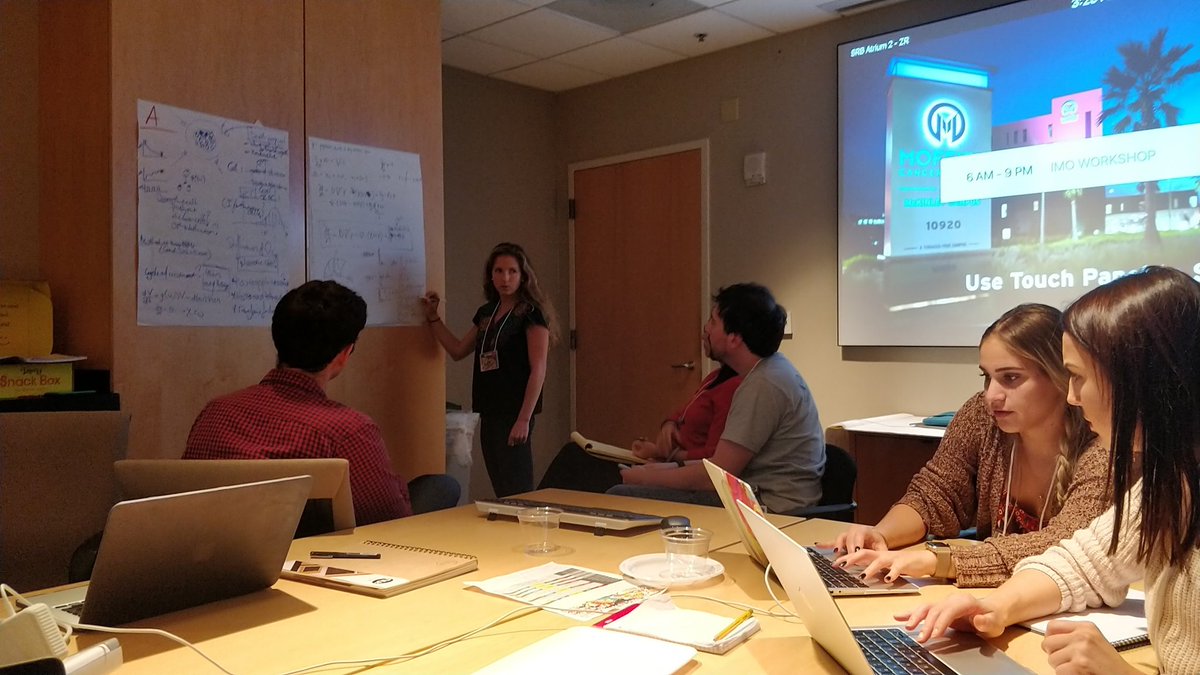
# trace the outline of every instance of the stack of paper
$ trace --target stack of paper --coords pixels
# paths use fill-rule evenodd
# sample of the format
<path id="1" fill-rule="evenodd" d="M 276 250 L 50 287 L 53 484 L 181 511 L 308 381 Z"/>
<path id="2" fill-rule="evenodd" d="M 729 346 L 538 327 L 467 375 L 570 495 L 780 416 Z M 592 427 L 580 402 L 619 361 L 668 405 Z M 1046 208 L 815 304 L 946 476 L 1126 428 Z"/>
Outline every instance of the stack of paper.
<path id="1" fill-rule="evenodd" d="M 725 631 L 738 619 L 702 611 L 682 609 L 674 605 L 670 597 L 659 596 L 646 600 L 627 613 L 614 620 L 600 624 L 605 628 L 683 644 L 708 653 L 723 654 L 742 642 L 759 630 L 759 623 L 753 618 L 748 618 L 729 631 Z"/>

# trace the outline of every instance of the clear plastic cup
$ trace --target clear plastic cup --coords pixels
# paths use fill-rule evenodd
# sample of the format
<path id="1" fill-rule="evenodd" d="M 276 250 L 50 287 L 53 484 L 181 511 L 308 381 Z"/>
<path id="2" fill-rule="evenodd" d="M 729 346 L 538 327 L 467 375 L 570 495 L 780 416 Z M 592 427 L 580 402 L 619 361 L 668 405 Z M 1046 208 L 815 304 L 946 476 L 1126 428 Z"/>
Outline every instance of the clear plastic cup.
<path id="1" fill-rule="evenodd" d="M 667 528 L 661 531 L 666 553 L 667 565 L 663 575 L 675 579 L 681 579 L 699 576 L 708 569 L 708 553 L 712 532 L 698 527 L 684 526 Z"/>
<path id="2" fill-rule="evenodd" d="M 545 555 L 557 551 L 556 534 L 559 528 L 562 510 L 557 508 L 549 507 L 532 507 L 519 510 L 517 516 L 526 541 L 525 552 L 531 555 Z"/>

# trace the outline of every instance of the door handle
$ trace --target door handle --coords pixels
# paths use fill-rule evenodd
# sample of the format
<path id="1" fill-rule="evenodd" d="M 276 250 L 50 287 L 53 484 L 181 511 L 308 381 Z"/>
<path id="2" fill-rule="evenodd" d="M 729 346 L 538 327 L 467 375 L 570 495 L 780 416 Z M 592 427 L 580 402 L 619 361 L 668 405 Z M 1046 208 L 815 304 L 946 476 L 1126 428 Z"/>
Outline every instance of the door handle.
<path id="1" fill-rule="evenodd" d="M 671 368 L 680 369 L 692 370 L 696 367 L 694 361 L 688 361 L 681 363 L 671 364 Z"/>

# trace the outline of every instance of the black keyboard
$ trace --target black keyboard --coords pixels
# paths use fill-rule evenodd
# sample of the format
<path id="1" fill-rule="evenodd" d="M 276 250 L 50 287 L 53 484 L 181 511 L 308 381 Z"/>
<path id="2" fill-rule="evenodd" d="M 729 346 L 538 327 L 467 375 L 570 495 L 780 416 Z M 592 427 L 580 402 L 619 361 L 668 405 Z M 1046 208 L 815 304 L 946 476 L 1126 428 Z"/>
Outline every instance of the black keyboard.
<path id="1" fill-rule="evenodd" d="M 541 501 L 513 498 L 498 498 L 496 499 L 476 501 L 476 506 L 479 511 L 490 515 L 497 514 L 515 516 L 519 509 L 544 506 L 558 508 L 563 511 L 561 522 L 590 527 L 600 530 L 621 530 L 660 524 L 663 516 L 618 510 L 596 508 Z"/>
<path id="2" fill-rule="evenodd" d="M 54 608 L 79 617 L 82 615 L 84 604 L 84 600 L 57 606 Z"/>
<path id="3" fill-rule="evenodd" d="M 832 562 L 818 551 L 811 548 L 806 548 L 818 573 L 828 588 L 865 588 L 869 586 L 855 574 L 844 569 L 833 566 Z"/>
<path id="4" fill-rule="evenodd" d="M 878 629 L 854 629 L 853 633 L 867 660 L 874 673 L 882 675 L 934 674 L 939 675 L 954 675 L 954 671 L 921 646 L 906 632 L 898 628 L 880 628 Z"/>

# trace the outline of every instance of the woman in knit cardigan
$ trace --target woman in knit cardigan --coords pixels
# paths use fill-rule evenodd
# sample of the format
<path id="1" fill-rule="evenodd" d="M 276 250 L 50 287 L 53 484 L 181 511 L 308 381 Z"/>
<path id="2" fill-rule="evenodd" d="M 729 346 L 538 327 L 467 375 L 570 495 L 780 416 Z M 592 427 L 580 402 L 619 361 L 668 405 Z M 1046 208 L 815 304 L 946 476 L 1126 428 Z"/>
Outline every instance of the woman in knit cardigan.
<path id="1" fill-rule="evenodd" d="M 1020 562 L 1012 579 L 984 599 L 961 593 L 896 617 L 911 629 L 924 622 L 918 640 L 940 636 L 949 627 L 996 636 L 1008 625 L 1054 613 L 1122 603 L 1129 583 L 1144 578 L 1149 633 L 1163 673 L 1200 673 L 1200 544 L 1200 340 L 1200 285 L 1190 276 L 1173 268 L 1149 267 L 1090 291 L 1065 312 L 1064 360 L 1071 373 L 1069 401 L 1080 408 L 1104 444 L 1112 449 L 1112 507 L 1090 524 L 1045 553 Z M 1134 672 L 1092 624 L 1055 621 L 1050 623 L 1042 646 L 1059 672 L 1112 674 Z"/>
<path id="2" fill-rule="evenodd" d="M 959 587 L 995 587 L 1009 578 L 1017 561 L 1043 551 L 1091 521 L 1107 507 L 1107 456 L 1078 410 L 1066 403 L 1068 373 L 1062 365 L 1061 312 L 1045 304 L 1024 304 L 1007 311 L 984 332 L 980 345 L 980 367 L 985 389 L 966 402 L 955 415 L 934 456 L 912 479 L 906 492 L 876 526 L 853 526 L 834 542 L 841 555 L 836 564 L 865 566 L 864 577 L 931 576 L 953 579 Z M 898 550 L 931 536 L 956 537 L 961 530 L 974 527 L 982 544 L 963 546 L 932 542 L 924 549 Z"/>

